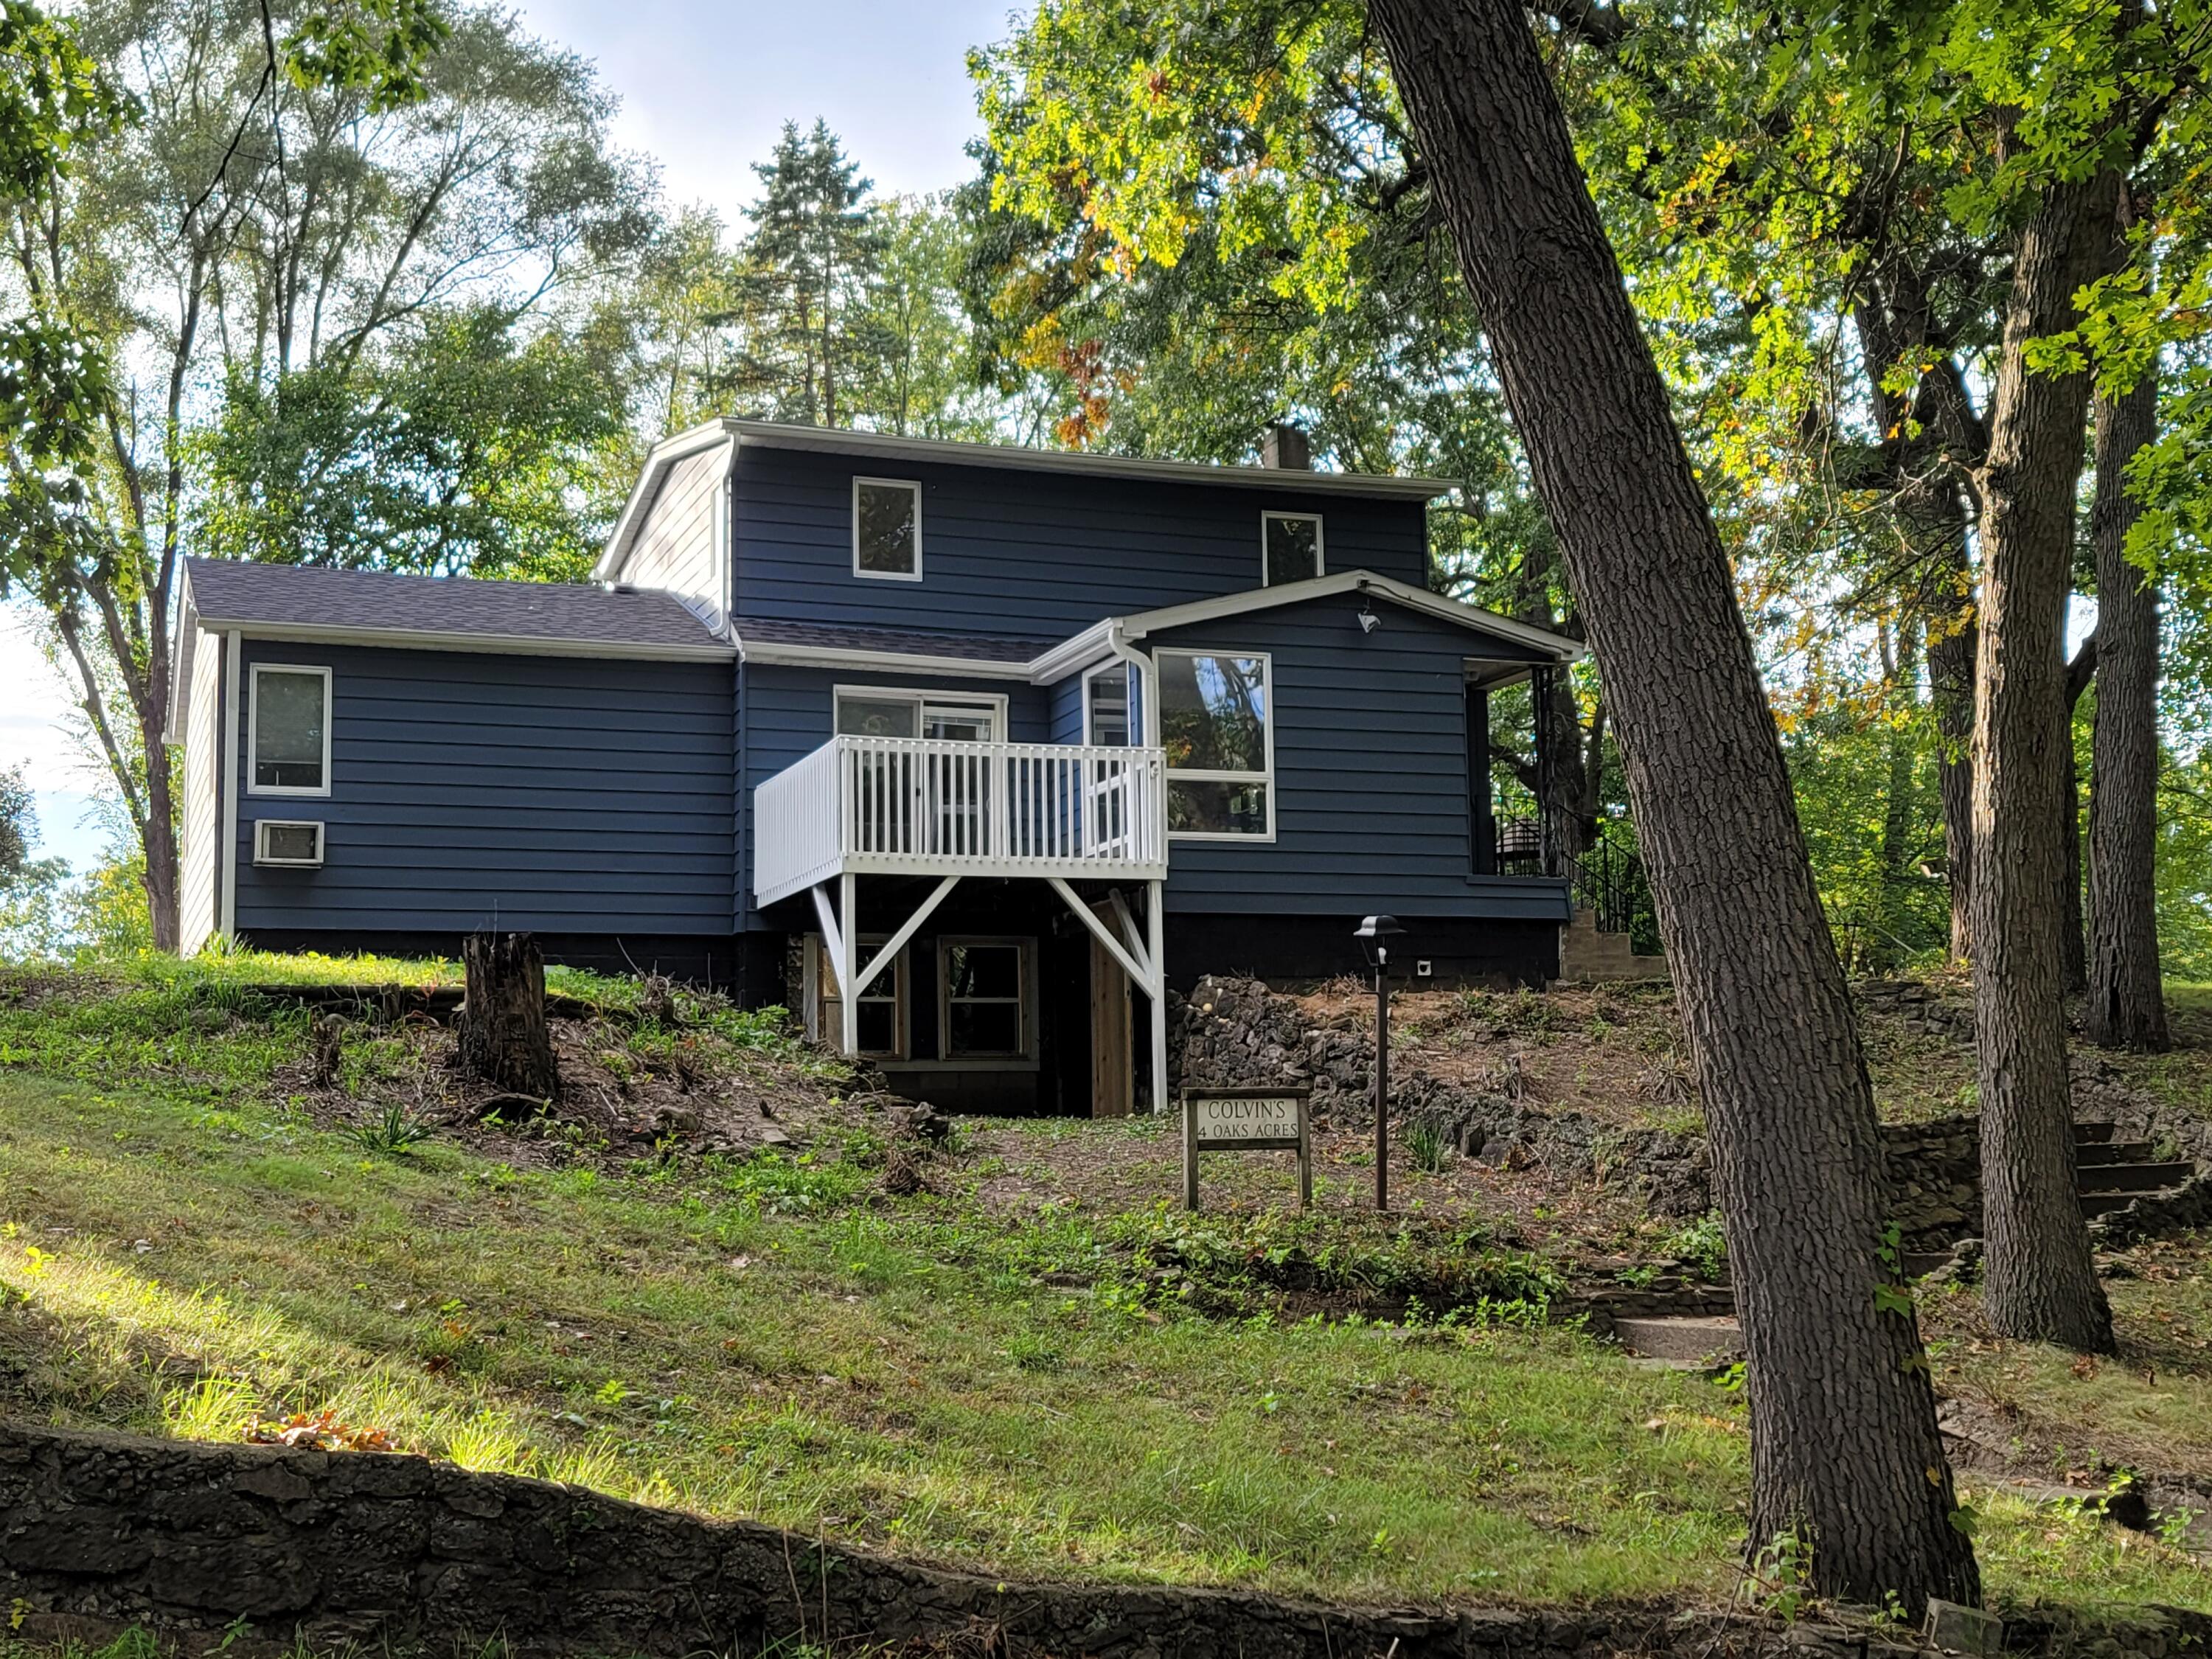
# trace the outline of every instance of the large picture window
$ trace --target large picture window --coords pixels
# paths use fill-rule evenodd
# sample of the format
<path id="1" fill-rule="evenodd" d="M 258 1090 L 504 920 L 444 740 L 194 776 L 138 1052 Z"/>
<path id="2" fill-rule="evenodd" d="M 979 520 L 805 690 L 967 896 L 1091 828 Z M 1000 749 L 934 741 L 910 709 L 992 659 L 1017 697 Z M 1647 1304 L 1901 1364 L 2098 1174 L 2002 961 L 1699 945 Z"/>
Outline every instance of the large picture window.
<path id="1" fill-rule="evenodd" d="M 1184 838 L 1272 837 L 1273 830 L 1272 704 L 1269 659 L 1263 654 L 1163 651 L 1158 653 L 1160 738 L 1166 761 L 1168 827 L 1171 835 Z"/>
<path id="2" fill-rule="evenodd" d="M 330 790 L 331 732 L 331 676 L 328 668 L 257 664 L 252 670 L 248 716 L 248 741 L 251 761 L 250 793 L 269 795 L 328 796 Z"/>
<path id="3" fill-rule="evenodd" d="M 1321 515 L 1269 511 L 1263 514 L 1263 585 L 1272 586 L 1314 579 L 1324 574 L 1322 522 Z"/>
<path id="4" fill-rule="evenodd" d="M 964 1059 L 1006 1060 L 1028 1057 L 1030 1049 L 1028 944 L 1025 940 L 947 939 L 939 941 L 941 1054 L 948 1060 Z"/>
<path id="5" fill-rule="evenodd" d="M 921 577 L 921 486 L 916 482 L 855 477 L 854 486 L 854 569 L 857 576 L 883 579 L 919 580 Z"/>

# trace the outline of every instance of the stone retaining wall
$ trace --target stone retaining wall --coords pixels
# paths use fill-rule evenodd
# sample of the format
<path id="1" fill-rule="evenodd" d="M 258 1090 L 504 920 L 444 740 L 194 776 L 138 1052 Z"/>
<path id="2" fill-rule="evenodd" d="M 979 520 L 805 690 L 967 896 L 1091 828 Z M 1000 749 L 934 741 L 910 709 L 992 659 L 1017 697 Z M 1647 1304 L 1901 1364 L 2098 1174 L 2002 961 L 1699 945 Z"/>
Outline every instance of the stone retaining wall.
<path id="1" fill-rule="evenodd" d="M 295 1642 L 462 1652 L 474 1641 L 501 1638 L 516 1655 L 750 1653 L 793 1636 L 821 1644 L 921 1644 L 936 1653 L 1098 1659 L 1745 1659 L 1786 1651 L 1815 1659 L 1910 1659 L 1916 1649 L 1869 1642 L 1865 1630 L 1656 1607 L 1572 1612 L 1348 1608 L 1225 1590 L 1004 1582 L 830 1548 L 758 1524 L 709 1522 L 544 1482 L 471 1473 L 408 1456 L 201 1444 L 87 1434 L 0 1422 L 0 1601 L 25 1638 L 78 1638 L 137 1625 L 191 1652 L 276 1653 Z M 2181 1659 L 2212 1641 L 2212 1616 L 2162 1611 L 2094 1632 L 2049 1622 L 2014 1627 L 2012 1650 Z"/>

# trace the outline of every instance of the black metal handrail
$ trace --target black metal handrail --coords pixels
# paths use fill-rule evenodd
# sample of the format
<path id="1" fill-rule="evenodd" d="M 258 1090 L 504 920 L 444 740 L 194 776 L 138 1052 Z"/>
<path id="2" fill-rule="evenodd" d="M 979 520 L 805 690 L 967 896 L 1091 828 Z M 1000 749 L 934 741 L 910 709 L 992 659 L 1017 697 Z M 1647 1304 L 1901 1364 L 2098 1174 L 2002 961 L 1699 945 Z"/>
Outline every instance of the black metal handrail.
<path id="1" fill-rule="evenodd" d="M 1603 933 L 1638 935 L 1656 933 L 1656 919 L 1648 878 L 1640 855 L 1618 847 L 1601 833 L 1596 842 L 1580 854 L 1559 854 L 1576 906 L 1591 910 L 1596 929 Z"/>

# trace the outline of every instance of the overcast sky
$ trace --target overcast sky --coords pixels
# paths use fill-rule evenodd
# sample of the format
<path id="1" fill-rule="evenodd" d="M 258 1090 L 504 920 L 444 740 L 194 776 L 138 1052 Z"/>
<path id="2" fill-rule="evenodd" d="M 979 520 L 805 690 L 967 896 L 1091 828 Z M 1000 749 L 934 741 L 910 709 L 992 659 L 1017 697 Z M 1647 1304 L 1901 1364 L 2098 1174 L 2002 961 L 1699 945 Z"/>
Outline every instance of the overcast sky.
<path id="1" fill-rule="evenodd" d="M 920 194 L 957 184 L 970 168 L 963 148 L 978 129 L 963 60 L 969 47 L 1004 37 L 1017 8 L 1001 0 L 526 0 L 518 9 L 536 32 L 593 60 L 623 106 L 615 128 L 618 143 L 656 157 L 671 204 L 709 203 L 733 223 L 758 189 L 749 163 L 766 156 L 783 121 L 826 118 L 879 191 Z M 104 836 L 88 816 L 96 781 L 59 723 L 70 693 L 35 651 L 18 617 L 0 613 L 0 769 L 24 764 L 39 795 L 41 854 L 63 856 L 82 870 L 99 859 Z"/>

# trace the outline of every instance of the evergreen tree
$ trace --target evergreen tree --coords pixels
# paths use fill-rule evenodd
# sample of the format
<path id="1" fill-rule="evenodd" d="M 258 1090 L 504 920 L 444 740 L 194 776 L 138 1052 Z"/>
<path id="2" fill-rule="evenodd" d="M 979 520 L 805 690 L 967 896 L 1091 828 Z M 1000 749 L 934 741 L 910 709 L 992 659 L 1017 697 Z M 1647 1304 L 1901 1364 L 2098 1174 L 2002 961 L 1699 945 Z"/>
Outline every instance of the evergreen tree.
<path id="1" fill-rule="evenodd" d="M 739 396 L 766 394 L 776 417 L 830 427 L 851 421 L 870 331 L 860 326 L 884 249 L 884 232 L 864 201 L 871 187 L 825 123 L 818 118 L 806 135 L 787 122 L 769 162 L 754 164 L 764 191 L 749 212 L 755 228 L 739 252 L 736 323 L 741 337 L 739 362 L 731 384 Z"/>

